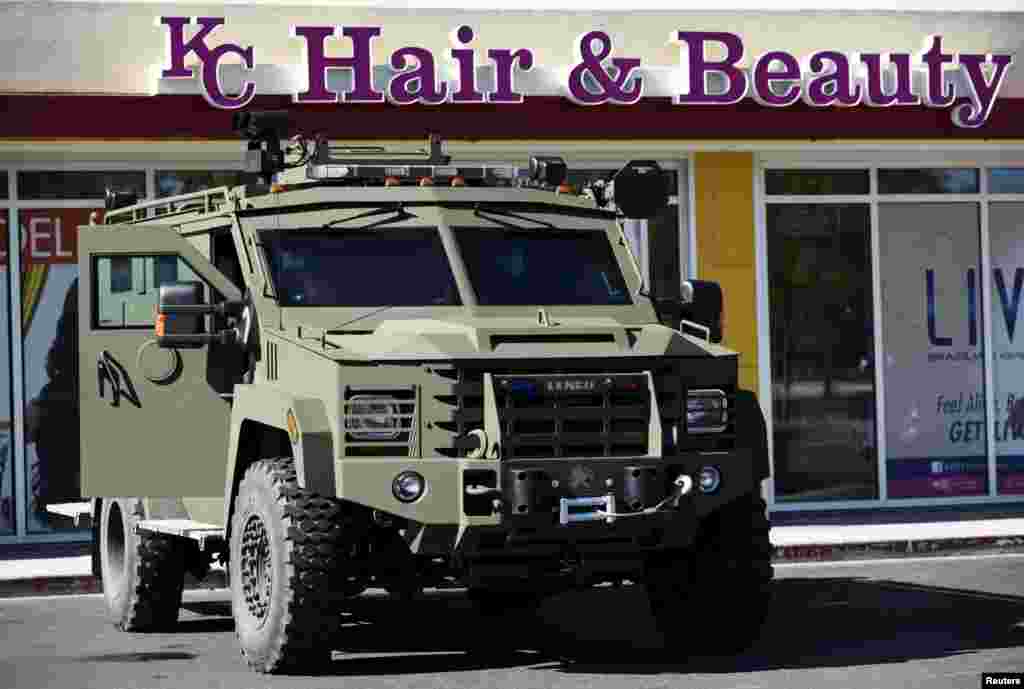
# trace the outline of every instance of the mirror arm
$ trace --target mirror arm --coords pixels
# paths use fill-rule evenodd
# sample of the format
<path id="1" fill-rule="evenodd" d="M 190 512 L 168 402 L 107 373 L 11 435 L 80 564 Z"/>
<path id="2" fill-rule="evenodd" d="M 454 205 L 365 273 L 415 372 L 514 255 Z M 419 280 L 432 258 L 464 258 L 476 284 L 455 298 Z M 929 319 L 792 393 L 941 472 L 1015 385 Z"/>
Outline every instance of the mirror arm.
<path id="1" fill-rule="evenodd" d="M 193 334 L 171 335 L 160 336 L 156 338 L 158 346 L 171 348 L 179 346 L 221 344 L 225 346 L 238 342 L 235 329 L 226 329 L 217 333 L 209 334 Z"/>
<path id="2" fill-rule="evenodd" d="M 160 304 L 158 307 L 158 314 L 177 315 L 205 315 L 214 314 L 222 316 L 235 316 L 240 315 L 244 307 L 244 302 L 240 300 L 226 300 L 215 305 L 201 304 L 190 305 L 184 304 L 175 305 L 169 304 Z"/>

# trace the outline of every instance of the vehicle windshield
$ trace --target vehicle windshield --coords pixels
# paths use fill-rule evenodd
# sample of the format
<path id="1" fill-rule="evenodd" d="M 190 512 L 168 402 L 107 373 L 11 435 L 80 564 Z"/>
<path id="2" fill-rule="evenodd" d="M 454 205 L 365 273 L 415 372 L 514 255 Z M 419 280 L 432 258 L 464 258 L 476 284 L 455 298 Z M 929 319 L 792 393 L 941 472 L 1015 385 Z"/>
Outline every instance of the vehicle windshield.
<path id="1" fill-rule="evenodd" d="M 480 305 L 620 305 L 633 303 L 627 286 L 605 232 L 601 230 L 524 229 L 520 230 L 462 227 L 453 229 L 456 241 Z"/>
<path id="2" fill-rule="evenodd" d="M 449 262 L 436 227 L 364 230 L 308 230 L 264 231 L 260 236 L 281 306 L 459 306 L 461 301 Z"/>

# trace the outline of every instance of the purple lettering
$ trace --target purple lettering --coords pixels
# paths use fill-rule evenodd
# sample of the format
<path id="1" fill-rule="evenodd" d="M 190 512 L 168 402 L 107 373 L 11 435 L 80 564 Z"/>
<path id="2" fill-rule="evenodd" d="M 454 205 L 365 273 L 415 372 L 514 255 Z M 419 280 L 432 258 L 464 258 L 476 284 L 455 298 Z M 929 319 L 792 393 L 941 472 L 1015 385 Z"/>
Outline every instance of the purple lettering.
<path id="1" fill-rule="evenodd" d="M 834 69 L 830 72 L 819 74 L 811 79 L 806 88 L 805 100 L 808 104 L 818 107 L 825 107 L 837 104 L 848 106 L 858 105 L 862 99 L 862 88 L 852 83 L 850 72 L 850 60 L 842 53 L 834 51 L 821 51 L 812 55 L 809 62 L 810 70 L 815 73 L 823 72 L 826 60 L 834 64 Z"/>
<path id="2" fill-rule="evenodd" d="M 921 58 L 927 68 L 926 72 L 928 84 L 926 99 L 926 104 L 932 107 L 945 107 L 953 103 L 955 96 L 955 86 L 950 85 L 948 89 L 944 81 L 944 64 L 955 62 L 954 55 L 942 53 L 941 48 L 942 36 L 934 35 L 928 37 L 925 43 L 931 44 L 931 48 L 922 53 Z"/>
<path id="3" fill-rule="evenodd" d="M 203 17 L 198 18 L 200 29 L 188 42 L 184 42 L 184 27 L 191 24 L 191 18 L 179 17 L 159 17 L 159 25 L 166 25 L 170 28 L 169 59 L 171 69 L 161 71 L 161 76 L 165 78 L 189 78 L 193 76 L 191 69 L 185 66 L 184 62 L 189 53 L 195 53 L 201 62 L 205 62 L 209 51 L 204 39 L 217 27 L 225 23 L 224 18 L 217 18 Z"/>
<path id="4" fill-rule="evenodd" d="M 753 97 L 759 104 L 775 107 L 784 107 L 795 103 L 800 97 L 800 87 L 795 85 L 789 87 L 783 95 L 777 95 L 771 90 L 772 81 L 777 80 L 799 81 L 801 76 L 799 63 L 792 55 L 781 51 L 773 51 L 762 55 L 755 61 L 753 81 Z M 770 71 L 772 63 L 777 61 L 783 64 L 784 71 Z"/>
<path id="5" fill-rule="evenodd" d="M 953 119 L 957 126 L 974 128 L 983 125 L 991 113 L 998 91 L 1001 87 L 1008 68 L 1013 60 L 1012 55 L 986 55 L 964 54 L 959 56 L 959 63 L 967 73 L 970 96 L 957 99 L 953 113 Z M 991 61 L 995 67 L 991 82 L 987 81 L 981 66 Z"/>
<path id="6" fill-rule="evenodd" d="M 325 39 L 334 35 L 333 27 L 300 27 L 293 27 L 292 36 L 305 38 L 307 43 L 308 91 L 297 93 L 293 101 L 301 103 L 337 103 L 340 97 L 326 88 L 326 70 L 345 68 L 352 70 L 353 86 L 351 91 L 342 94 L 341 101 L 348 103 L 379 103 L 384 101 L 384 93 L 373 90 L 371 64 L 371 41 L 382 33 L 379 27 L 342 27 L 342 35 L 353 40 L 353 53 L 351 57 L 331 58 L 325 56 L 324 47 Z"/>
<path id="7" fill-rule="evenodd" d="M 484 102 L 484 95 L 476 89 L 476 81 L 474 51 L 464 47 L 474 39 L 474 33 L 471 27 L 464 25 L 452 32 L 451 41 L 456 47 L 451 50 L 451 55 L 458 64 L 458 75 L 457 80 L 458 88 L 451 94 L 451 101 L 458 103 L 477 103 Z"/>
<path id="8" fill-rule="evenodd" d="M 877 107 L 885 107 L 893 105 L 920 105 L 921 99 L 912 92 L 912 75 L 909 54 L 889 54 L 867 53 L 860 56 L 861 61 L 866 65 L 867 74 L 865 100 L 867 104 Z M 885 93 L 882 61 L 884 56 L 886 62 L 896 65 L 896 86 L 894 92 L 890 94 Z"/>
<path id="9" fill-rule="evenodd" d="M 240 108 L 248 104 L 255 97 L 255 85 L 251 82 L 244 82 L 241 93 L 235 98 L 225 95 L 220 83 L 219 70 L 219 64 L 222 57 L 230 52 L 241 56 L 247 69 L 253 69 L 253 47 L 243 50 L 237 46 L 230 44 L 224 44 L 208 52 L 203 62 L 202 69 L 202 79 L 207 102 L 216 107 L 225 109 Z"/>
<path id="10" fill-rule="evenodd" d="M 397 104 L 404 105 L 420 102 L 432 105 L 440 104 L 447 99 L 447 85 L 442 83 L 439 88 L 435 82 L 435 72 L 433 55 L 426 49 L 414 47 L 407 47 L 395 51 L 391 57 L 391 66 L 395 69 L 404 69 L 408 64 L 407 58 L 412 58 L 417 64 L 415 69 L 395 75 L 391 80 L 388 88 L 391 99 Z"/>
<path id="11" fill-rule="evenodd" d="M 513 51 L 505 49 L 492 49 L 488 51 L 488 57 L 495 63 L 495 91 L 487 95 L 488 102 L 495 103 L 523 103 L 523 96 L 514 91 L 514 77 L 513 70 L 517 62 L 523 71 L 530 71 L 533 67 L 533 56 L 531 51 L 527 49 L 520 49 Z"/>
<path id="12" fill-rule="evenodd" d="M 726 32 L 695 32 L 679 31 L 670 41 L 677 44 L 682 42 L 687 44 L 687 50 L 681 52 L 680 58 L 688 75 L 688 84 L 683 93 L 675 96 L 675 104 L 716 104 L 727 105 L 739 102 L 746 96 L 749 86 L 747 76 L 735 65 L 743 58 L 744 50 L 743 43 L 739 36 Z M 711 72 L 719 72 L 725 76 L 729 84 L 727 92 L 723 94 L 708 94 L 707 76 Z M 705 57 L 705 42 L 717 42 L 725 45 L 727 52 L 726 59 L 719 61 L 708 61 Z"/>

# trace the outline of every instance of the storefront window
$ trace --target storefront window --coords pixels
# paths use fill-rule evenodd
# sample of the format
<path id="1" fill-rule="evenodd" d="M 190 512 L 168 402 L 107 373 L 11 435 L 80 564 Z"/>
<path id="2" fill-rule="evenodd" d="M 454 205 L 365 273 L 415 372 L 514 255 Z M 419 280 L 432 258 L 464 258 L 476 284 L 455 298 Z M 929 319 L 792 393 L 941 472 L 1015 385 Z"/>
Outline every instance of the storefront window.
<path id="1" fill-rule="evenodd" d="M 983 329 L 980 316 L 981 291 L 979 205 L 974 203 L 885 204 L 879 204 L 882 309 L 885 356 L 885 404 L 888 496 L 892 498 L 925 498 L 949 496 L 979 496 L 987 493 L 986 413 L 985 409 Z"/>
<path id="2" fill-rule="evenodd" d="M 19 200 L 89 200 L 104 199 L 107 189 L 134 193 L 140 198 L 145 197 L 146 192 L 145 173 L 141 171 L 24 171 L 17 174 L 17 191 Z"/>
<path id="3" fill-rule="evenodd" d="M 991 193 L 1024 193 L 1024 168 L 998 168 L 989 170 L 989 187 L 988 191 Z"/>
<path id="4" fill-rule="evenodd" d="M 868 194 L 870 189 L 869 171 L 865 170 L 769 170 L 766 174 L 766 194 L 777 195 Z"/>
<path id="5" fill-rule="evenodd" d="M 9 191 L 8 172 L 4 170 L 0 170 L 0 199 L 5 200 L 9 198 Z"/>
<path id="6" fill-rule="evenodd" d="M 232 187 L 248 184 L 259 184 L 259 175 L 254 173 L 246 173 L 241 171 L 223 170 L 189 170 L 161 171 L 157 170 L 156 175 L 156 194 L 158 198 L 201 191 L 205 189 L 222 186 Z"/>
<path id="7" fill-rule="evenodd" d="M 940 169 L 883 169 L 878 171 L 879 194 L 945 194 L 949 193 L 964 194 L 979 192 L 979 173 L 977 169 L 960 168 Z"/>
<path id="8" fill-rule="evenodd" d="M 992 267 L 991 291 L 995 409 L 996 421 L 994 425 L 997 460 L 997 487 L 1000 494 L 1024 494 L 1024 434 L 1013 432 L 1008 423 L 1009 412 L 1016 401 L 1024 397 L 1024 337 L 1017 327 L 1021 311 L 1021 297 L 1024 290 L 1024 202 L 991 203 L 989 210 L 989 233 L 991 245 Z"/>
<path id="9" fill-rule="evenodd" d="M 8 254 L 9 236 L 7 224 L 9 215 L 9 209 L 0 207 L 0 535 L 12 534 L 15 529 L 14 474 L 14 460 L 12 388 L 10 339 Z"/>
<path id="10" fill-rule="evenodd" d="M 875 409 L 873 315 L 869 204 L 769 204 L 767 208 L 768 265 L 770 285 L 775 485 L 777 501 L 873 499 L 878 497 Z"/>
<path id="11" fill-rule="evenodd" d="M 77 334 L 77 227 L 88 223 L 92 209 L 31 209 L 18 212 L 23 248 L 21 256 L 23 359 L 23 381 L 26 404 L 25 427 L 26 492 L 29 509 L 27 528 L 29 532 L 43 532 L 58 528 L 70 528 L 69 520 L 46 513 L 46 504 L 78 501 L 80 497 Z"/>

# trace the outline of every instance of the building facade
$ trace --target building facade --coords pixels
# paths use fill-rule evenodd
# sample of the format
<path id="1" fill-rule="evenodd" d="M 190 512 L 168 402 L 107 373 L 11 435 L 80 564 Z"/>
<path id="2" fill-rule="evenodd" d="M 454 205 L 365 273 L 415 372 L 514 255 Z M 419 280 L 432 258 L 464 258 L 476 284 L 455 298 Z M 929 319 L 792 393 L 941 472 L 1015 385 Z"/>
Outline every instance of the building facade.
<path id="1" fill-rule="evenodd" d="M 157 17 L 224 17 L 206 46 L 254 47 L 256 67 L 248 71 L 226 62 L 215 86 L 232 98 L 251 80 L 257 93 L 247 108 L 288 110 L 299 127 L 351 145 L 422 142 L 428 132 L 441 133 L 453 158 L 522 166 L 536 152 L 563 156 L 576 186 L 634 159 L 656 160 L 669 172 L 675 196 L 663 216 L 630 226 L 634 249 L 650 282 L 694 277 L 719 281 L 725 292 L 725 344 L 741 352 L 741 385 L 756 392 L 769 421 L 773 474 L 764 489 L 773 512 L 957 505 L 963 508 L 1024 501 L 1024 439 L 1007 428 L 1008 407 L 1024 394 L 1024 349 L 1017 329 L 1024 275 L 1024 14 L 698 13 L 470 12 L 357 7 L 75 5 L 5 5 L 0 18 L 20 39 L 0 47 L 0 318 L 0 542 L 89 538 L 46 514 L 45 504 L 77 498 L 77 386 L 96 383 L 75 361 L 76 228 L 102 207 L 107 187 L 153 198 L 251 179 L 242 171 L 243 143 L 231 133 L 231 110 L 213 106 L 194 53 L 195 78 L 160 79 L 158 71 L 172 68 L 171 26 Z M 675 104 L 681 48 L 663 41 L 668 33 L 696 28 L 742 37 L 745 58 L 735 62 L 754 83 L 758 57 L 772 50 L 802 57 L 825 48 L 848 55 L 921 54 L 936 35 L 961 68 L 942 71 L 942 85 L 989 108 L 981 126 L 958 126 L 951 106 L 860 104 L 821 106 L 800 101 L 777 106 L 751 94 L 729 105 Z M 308 83 L 308 42 L 288 34 L 288 26 L 336 27 L 324 51 L 342 57 L 355 49 L 338 27 L 380 27 L 372 48 L 372 85 L 383 92 L 398 71 L 391 57 L 400 47 L 419 46 L 436 56 L 450 56 L 460 26 L 472 27 L 474 51 L 531 49 L 534 69 L 514 72 L 521 103 L 296 103 Z M 642 59 L 643 97 L 630 104 L 581 105 L 559 90 L 556 75 L 566 76 L 580 34 L 604 30 L 616 55 Z M 177 266 L 128 262 L 104 267 L 112 296 L 110 320 L 136 318 L 125 304 L 142 309 Z M 335 69 L 325 83 L 334 92 L 354 88 L 352 73 Z M 438 69 L 438 83 L 458 87 L 459 65 L 450 60 Z M 479 91 L 497 92 L 497 71 L 479 65 Z M 731 84 L 709 72 L 708 92 L 726 93 Z M 928 87 L 916 71 L 904 86 L 926 96 Z M 983 79 L 971 81 L 971 56 L 981 56 Z M 786 78 L 773 86 L 776 96 L 802 82 Z M 995 89 L 998 55 L 1011 56 Z M 185 41 L 201 25 L 181 25 Z M 889 92 L 903 88 L 897 68 Z"/>

